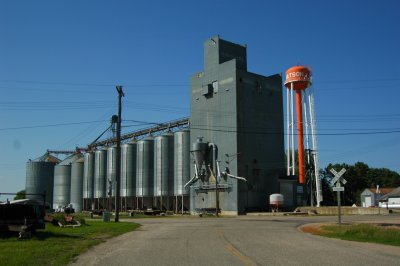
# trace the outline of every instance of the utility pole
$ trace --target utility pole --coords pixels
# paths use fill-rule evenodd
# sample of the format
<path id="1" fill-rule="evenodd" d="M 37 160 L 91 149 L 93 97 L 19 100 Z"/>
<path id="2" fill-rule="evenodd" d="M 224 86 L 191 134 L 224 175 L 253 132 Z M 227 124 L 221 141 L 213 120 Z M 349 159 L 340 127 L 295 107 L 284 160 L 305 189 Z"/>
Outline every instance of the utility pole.
<path id="1" fill-rule="evenodd" d="M 121 117 L 122 109 L 121 98 L 124 97 L 124 92 L 123 94 L 122 86 L 116 86 L 116 89 L 118 93 L 118 110 L 117 131 L 117 135 L 116 156 L 116 173 L 115 204 L 115 222 L 119 222 L 119 211 L 120 191 L 121 169 L 121 147 L 120 149 L 121 143 L 121 123 L 122 119 Z"/>

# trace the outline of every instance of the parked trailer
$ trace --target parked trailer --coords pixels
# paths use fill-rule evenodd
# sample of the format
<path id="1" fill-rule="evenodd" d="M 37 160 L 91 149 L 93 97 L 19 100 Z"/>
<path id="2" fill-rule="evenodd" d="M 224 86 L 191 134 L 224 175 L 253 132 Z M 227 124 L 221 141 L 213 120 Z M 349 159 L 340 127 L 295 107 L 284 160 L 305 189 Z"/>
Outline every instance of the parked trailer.
<path id="1" fill-rule="evenodd" d="M 0 232 L 19 232 L 20 238 L 30 237 L 31 233 L 34 233 L 38 229 L 45 229 L 45 224 L 44 220 L 45 212 L 45 205 L 40 201 L 29 199 L 22 199 L 9 202 L 0 203 Z"/>

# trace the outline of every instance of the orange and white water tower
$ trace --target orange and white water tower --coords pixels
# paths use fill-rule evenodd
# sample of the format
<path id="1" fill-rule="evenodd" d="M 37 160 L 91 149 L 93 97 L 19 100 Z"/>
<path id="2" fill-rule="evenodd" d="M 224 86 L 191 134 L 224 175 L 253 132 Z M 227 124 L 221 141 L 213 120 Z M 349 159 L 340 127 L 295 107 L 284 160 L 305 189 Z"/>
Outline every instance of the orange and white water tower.
<path id="1" fill-rule="evenodd" d="M 321 182 L 319 174 L 318 155 L 317 145 L 316 128 L 314 109 L 314 102 L 312 86 L 312 73 L 309 67 L 301 66 L 295 66 L 290 68 L 286 72 L 286 77 L 285 86 L 287 90 L 287 175 L 295 175 L 295 142 L 294 137 L 297 133 L 298 164 L 299 182 L 302 186 L 306 181 L 306 176 L 305 169 L 306 161 L 314 164 L 315 190 L 316 194 L 315 196 L 317 208 L 322 200 L 322 195 Z M 294 115 L 294 108 L 296 108 L 296 121 Z M 305 154 L 305 149 L 304 145 L 306 146 L 307 156 Z M 295 126 L 297 126 L 297 131 L 295 134 Z"/>

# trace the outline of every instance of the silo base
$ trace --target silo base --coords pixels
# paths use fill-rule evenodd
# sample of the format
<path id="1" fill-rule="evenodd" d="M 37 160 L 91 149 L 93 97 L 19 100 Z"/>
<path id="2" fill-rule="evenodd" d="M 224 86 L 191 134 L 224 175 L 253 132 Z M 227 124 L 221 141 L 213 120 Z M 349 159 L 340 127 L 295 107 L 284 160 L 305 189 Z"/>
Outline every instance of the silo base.
<path id="1" fill-rule="evenodd" d="M 173 198 L 173 207 L 174 213 L 179 214 L 177 213 L 183 214 L 188 212 L 190 207 L 190 202 L 189 195 L 175 195 Z"/>

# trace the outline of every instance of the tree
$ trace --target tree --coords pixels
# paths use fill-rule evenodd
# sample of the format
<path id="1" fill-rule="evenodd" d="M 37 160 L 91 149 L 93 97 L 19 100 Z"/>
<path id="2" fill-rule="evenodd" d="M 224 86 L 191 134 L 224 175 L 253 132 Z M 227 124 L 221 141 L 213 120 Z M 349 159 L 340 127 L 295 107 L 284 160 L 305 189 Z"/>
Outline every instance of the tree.
<path id="1" fill-rule="evenodd" d="M 355 203 L 360 206 L 360 195 L 363 190 L 367 188 L 376 187 L 377 184 L 381 187 L 395 187 L 400 186 L 400 174 L 385 168 L 371 168 L 366 164 L 362 162 L 358 162 L 353 165 L 349 165 L 344 163 L 340 164 L 329 164 L 325 169 L 321 171 L 324 180 L 322 183 L 323 187 L 324 205 L 333 205 L 331 199 L 336 205 L 336 198 L 329 187 L 330 185 L 330 181 L 333 176 L 330 171 L 333 167 L 336 171 L 340 171 L 343 167 L 347 170 L 343 176 L 347 181 L 345 185 L 345 190 L 342 194 L 343 200 L 343 205 L 351 205 Z M 333 199 L 330 198 L 333 194 Z"/>
<path id="2" fill-rule="evenodd" d="M 16 197 L 15 195 L 14 200 L 25 199 L 26 197 L 25 195 L 26 191 L 24 190 L 20 190 L 22 191 L 17 192 Z"/>
<path id="3" fill-rule="evenodd" d="M 326 172 L 326 170 L 321 169 L 320 171 L 321 183 L 323 199 L 322 205 L 327 206 L 331 206 L 336 204 L 335 197 L 335 196 L 332 190 L 330 183 L 332 179 L 332 176 Z"/>

